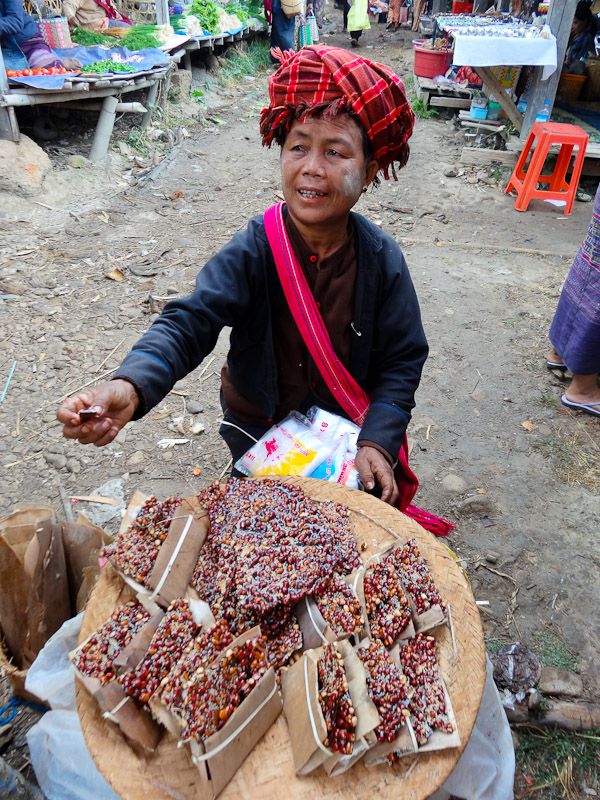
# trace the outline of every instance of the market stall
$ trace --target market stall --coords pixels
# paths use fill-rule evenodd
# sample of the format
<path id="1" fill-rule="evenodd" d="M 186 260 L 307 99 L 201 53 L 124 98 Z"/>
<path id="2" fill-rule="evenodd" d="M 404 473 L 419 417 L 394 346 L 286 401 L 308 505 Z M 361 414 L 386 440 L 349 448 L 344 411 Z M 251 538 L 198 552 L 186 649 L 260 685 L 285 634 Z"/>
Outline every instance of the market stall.
<path id="1" fill-rule="evenodd" d="M 503 17 L 491 20 L 484 16 L 440 15 L 436 20 L 436 27 L 443 34 L 452 37 L 454 44 L 453 65 L 472 67 L 500 105 L 519 132 L 523 124 L 523 115 L 491 68 L 495 66 L 511 66 L 532 65 L 542 67 L 542 79 L 547 80 L 557 69 L 557 41 L 550 29 L 507 19 Z"/>
<path id="2" fill-rule="evenodd" d="M 416 800 L 423 800 L 439 789 L 455 766 L 470 737 L 483 691 L 485 662 L 481 621 L 465 575 L 450 551 L 416 523 L 373 497 L 342 486 L 303 477 L 283 481 L 231 481 L 181 501 L 134 498 L 87 606 L 78 649 L 71 656 L 80 677 L 77 704 L 86 744 L 100 771 L 123 800 L 176 797 L 188 800 L 222 797 L 332 797 L 380 796 L 391 791 Z M 222 664 L 234 663 L 244 677 L 241 706 L 220 681 Z M 328 680 L 342 705 L 351 701 L 346 715 L 328 717 L 332 694 L 311 695 L 318 675 L 319 685 Z M 235 558 L 235 586 L 213 572 L 211 551 L 222 547 L 220 570 Z M 132 633 L 107 660 L 104 639 L 114 642 L 113 627 Z M 292 542 L 305 542 L 305 559 L 294 568 L 286 560 Z M 333 596 L 314 588 L 335 567 L 339 571 Z M 194 596 L 205 601 L 220 620 L 216 625 L 190 605 Z M 152 616 L 152 601 L 169 609 Z M 228 550 L 233 535 L 245 546 Z M 251 652 L 254 665 L 248 674 L 245 653 Z M 146 532 L 150 548 L 138 549 Z M 253 546 L 255 532 L 269 523 Z M 400 692 L 390 707 L 385 697 Z M 289 602 L 297 621 L 290 625 Z M 318 527 L 318 543 L 308 546 Z M 261 628 L 246 628 L 259 618 Z M 223 621 L 235 627 L 229 635 Z M 257 557 L 263 567 L 252 570 Z"/>
<path id="3" fill-rule="evenodd" d="M 417 735 L 420 745 L 416 746 L 404 737 L 410 728 L 402 728 L 406 759 L 400 756 L 394 769 L 390 769 L 387 754 L 403 750 L 397 738 L 401 726 L 391 733 L 387 747 L 377 747 L 378 737 L 366 734 L 357 758 L 352 759 L 351 739 L 347 739 L 346 763 L 340 761 L 330 743 L 326 748 L 303 724 L 302 716 L 306 707 L 306 689 L 295 690 L 305 659 L 320 652 L 319 648 L 300 654 L 309 645 L 296 642 L 295 629 L 291 628 L 292 639 L 284 635 L 277 650 L 271 650 L 270 623 L 266 621 L 261 629 L 267 631 L 267 653 L 272 653 L 276 664 L 294 664 L 288 669 L 275 666 L 283 692 L 284 716 L 279 716 L 280 707 L 270 710 L 264 728 L 261 710 L 271 706 L 272 691 L 254 704 L 253 730 L 260 730 L 253 738 L 241 733 L 239 716 L 230 719 L 212 741 L 206 739 L 206 754 L 214 753 L 214 759 L 199 757 L 192 737 L 192 750 L 178 743 L 180 728 L 168 724 L 171 735 L 155 738 L 142 756 L 138 747 L 131 748 L 124 735 L 136 735 L 118 710 L 106 715 L 98 694 L 86 690 L 85 671 L 91 668 L 97 675 L 100 668 L 91 667 L 89 651 L 80 649 L 73 659 L 77 668 L 84 671 L 84 679 L 78 692 L 78 708 L 87 745 L 100 771 L 124 800 L 177 796 L 191 800 L 214 797 L 221 788 L 228 797 L 257 796 L 258 792 L 268 792 L 263 796 L 313 797 L 356 797 L 358 790 L 377 796 L 395 784 L 407 795 L 416 799 L 428 797 L 439 788 L 455 765 L 470 736 L 482 693 L 485 670 L 483 640 L 480 620 L 466 577 L 448 549 L 413 521 L 370 496 L 322 481 L 294 478 L 278 484 L 249 481 L 228 483 L 223 496 L 214 490 L 189 502 L 205 503 L 212 496 L 216 505 L 209 505 L 210 541 L 229 536 L 226 522 L 222 522 L 221 504 L 228 509 L 228 521 L 239 519 L 238 531 L 248 530 L 248 547 L 254 526 L 263 524 L 261 514 L 268 513 L 270 530 L 288 529 L 285 535 L 291 545 L 291 533 L 304 517 L 311 526 L 315 509 L 320 506 L 337 531 L 344 530 L 349 522 L 360 555 L 351 556 L 364 566 L 352 575 L 344 591 L 368 598 L 363 616 L 351 624 L 346 634 L 323 628 L 310 614 L 305 620 L 296 609 L 305 643 L 308 631 L 317 636 L 317 644 L 338 648 L 346 664 L 351 661 L 354 653 L 349 637 L 352 628 L 369 621 L 371 636 L 384 636 L 390 647 L 399 635 L 400 660 L 405 646 L 410 647 L 410 634 L 436 651 L 447 697 L 447 713 L 452 706 L 455 722 L 444 724 L 445 733 Z M 403 625 L 397 624 L 395 634 L 380 633 L 369 610 L 367 581 L 385 553 L 401 552 L 407 565 L 417 552 L 432 579 L 427 590 L 423 571 L 421 595 L 431 597 L 430 606 L 443 602 L 445 611 L 437 605 L 436 617 L 414 616 L 421 633 L 417 635 L 411 622 L 412 633 L 399 634 Z M 115 548 L 126 556 L 124 561 L 109 555 L 112 565 L 105 568 L 88 604 L 81 634 L 81 642 L 100 642 L 93 635 L 119 606 L 135 597 L 126 562 L 142 564 L 121 551 L 118 541 Z M 199 565 L 208 563 L 201 544 L 200 551 L 190 541 L 199 532 L 193 527 L 180 551 L 186 550 L 186 556 L 178 557 L 166 578 L 158 574 L 169 559 L 157 557 L 153 567 L 148 563 L 143 569 L 145 573 L 151 568 L 153 576 L 142 582 L 159 587 L 167 602 L 176 590 L 173 585 L 177 575 L 188 574 L 203 598 L 210 596 L 212 609 L 220 608 L 219 588 L 215 596 L 206 584 L 208 576 Z M 270 585 L 270 576 L 287 575 L 285 563 L 260 572 L 262 576 L 246 583 L 241 561 L 236 568 L 246 606 L 262 607 L 263 597 L 274 603 L 284 587 L 283 599 L 298 591 L 298 581 L 302 581 L 311 568 L 306 561 L 300 573 L 294 573 L 294 584 L 278 581 Z M 175 684 L 162 698 L 169 708 L 179 707 L 176 717 L 187 716 L 183 709 L 192 689 L 179 694 Z M 148 526 L 148 513 L 139 518 L 140 500 L 125 520 L 120 535 L 126 536 L 127 526 L 137 519 Z M 352 723 L 360 729 L 365 708 L 364 699 L 359 703 L 354 687 L 351 692 L 358 720 Z M 275 551 L 269 557 L 267 533 L 261 535 L 261 547 L 270 564 L 286 558 Z M 174 515 L 180 536 L 190 528 L 184 524 L 188 513 L 180 510 Z M 152 664 L 160 663 L 162 650 L 158 639 L 154 639 L 149 648 L 154 654 Z M 150 701 L 151 712 L 167 723 L 174 720 L 164 716 L 156 699 Z M 319 569 L 327 568 L 332 552 L 324 546 Z M 200 527 L 204 518 L 200 507 L 196 505 L 192 526 Z M 122 710 L 125 706 L 116 692 L 106 702 Z M 310 752 L 315 752 L 312 768 L 299 766 Z M 134 657 L 120 658 L 119 663 L 132 663 L 143 655 L 143 647 Z M 228 769 L 219 759 L 219 755 L 234 761 L 237 769 Z M 291 519 L 286 503 L 290 498 L 298 513 Z M 140 687 L 137 676 L 123 681 L 125 686 Z M 136 696 L 146 698 L 155 690 L 143 688 Z M 288 495 L 288 488 L 292 484 L 301 488 L 300 493 Z M 331 536 L 326 524 L 321 535 L 327 542 Z M 175 544 L 167 539 L 164 546 L 173 554 Z M 245 504 L 239 508 L 235 500 L 240 491 Z M 383 601 L 382 612 L 393 599 L 392 593 Z M 357 640 L 365 647 L 367 643 L 356 628 Z M 370 769 L 363 766 L 382 751 Z M 319 712 L 315 710 L 315 724 L 321 727 Z M 151 681 L 158 686 L 162 677 L 157 674 Z M 217 777 L 227 771 L 229 783 Z M 141 662 L 136 674 L 141 676 L 145 668 Z M 408 705 L 402 715 L 411 719 Z M 229 657 L 235 645 L 227 644 Z M 333 762 L 324 769 L 318 767 L 328 761 Z M 248 695 L 251 699 L 262 683 Z M 165 687 L 172 687 L 171 681 L 163 681 Z M 139 725 L 136 733 L 146 736 Z M 391 666 L 396 657 L 392 648 Z M 430 721 L 436 716 L 432 706 Z M 315 606 L 312 613 L 321 615 Z M 334 517 L 338 514 L 342 515 L 336 523 Z M 343 774 L 334 779 L 337 770 Z M 260 739 L 262 730 L 269 731 Z M 299 647 L 296 657 L 290 656 Z"/>
<path id="4" fill-rule="evenodd" d="M 61 0 L 48 0 L 47 9 L 55 16 L 39 20 L 40 27 L 57 58 L 73 59 L 81 67 L 68 69 L 32 69 L 21 54 L 0 52 L 0 136 L 19 142 L 20 135 L 15 109 L 20 107 L 53 104 L 68 104 L 72 109 L 100 111 L 89 159 L 96 161 L 106 156 L 117 112 L 142 114 L 141 125 L 148 125 L 158 97 L 160 83 L 165 79 L 171 66 L 183 60 L 187 69 L 191 70 L 191 51 L 203 48 L 213 48 L 250 37 L 263 23 L 257 19 L 251 19 L 245 6 L 236 6 L 238 14 L 226 14 L 221 7 L 210 0 L 197 0 L 198 15 L 178 13 L 184 8 L 160 0 L 141 3 L 131 0 L 122 0 L 118 3 L 119 13 L 132 24 L 120 28 L 93 30 L 67 24 L 67 19 L 61 16 Z M 140 90 L 148 90 L 144 102 L 125 102 L 121 96 Z M 36 10 L 26 1 L 29 12 L 34 14 Z"/>

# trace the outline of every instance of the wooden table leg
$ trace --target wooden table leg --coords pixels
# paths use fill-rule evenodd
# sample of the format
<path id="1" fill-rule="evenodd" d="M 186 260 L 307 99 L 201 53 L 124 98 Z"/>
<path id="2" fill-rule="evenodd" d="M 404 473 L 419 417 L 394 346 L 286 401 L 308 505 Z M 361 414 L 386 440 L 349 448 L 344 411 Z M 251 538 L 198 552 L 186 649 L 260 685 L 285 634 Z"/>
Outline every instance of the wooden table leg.
<path id="1" fill-rule="evenodd" d="M 493 93 L 495 98 L 516 128 L 520 133 L 523 123 L 523 116 L 518 110 L 515 104 L 509 96 L 499 80 L 489 67 L 479 67 L 473 68 L 483 82 L 487 85 L 489 90 Z"/>

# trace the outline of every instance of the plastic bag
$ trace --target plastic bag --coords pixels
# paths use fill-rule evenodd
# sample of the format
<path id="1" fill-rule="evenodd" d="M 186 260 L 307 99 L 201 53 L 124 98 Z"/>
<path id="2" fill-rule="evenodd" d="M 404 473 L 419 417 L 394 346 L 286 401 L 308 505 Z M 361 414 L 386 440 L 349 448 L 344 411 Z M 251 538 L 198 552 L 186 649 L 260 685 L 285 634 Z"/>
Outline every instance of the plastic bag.
<path id="1" fill-rule="evenodd" d="M 268 475 L 309 475 L 328 455 L 328 446 L 315 436 L 306 417 L 296 412 L 292 412 L 281 422 L 273 427 L 235 463 L 235 468 L 247 477 L 254 477 Z"/>
<path id="2" fill-rule="evenodd" d="M 515 759 L 510 728 L 492 677 L 492 665 L 487 658 L 487 675 L 480 707 L 470 739 L 462 755 L 453 771 L 440 790 L 433 795 L 429 800 L 448 800 L 453 795 L 470 800 L 513 800 Z"/>
<path id="3" fill-rule="evenodd" d="M 81 625 L 83 613 L 65 622 L 46 644 L 29 670 L 26 685 L 28 689 L 48 702 L 53 710 L 46 713 L 28 732 L 27 739 L 33 768 L 44 795 L 49 800 L 120 800 L 99 772 L 87 750 L 75 705 L 74 669 L 68 658 L 68 653 L 75 648 Z"/>
<path id="4" fill-rule="evenodd" d="M 303 475 L 339 483 L 352 488 L 359 488 L 359 477 L 354 465 L 360 428 L 351 421 L 313 405 L 305 416 L 297 412 L 290 413 L 283 421 L 272 428 L 236 462 L 235 469 L 249 477 L 269 475 Z"/>
<path id="5" fill-rule="evenodd" d="M 46 702 L 54 709 L 75 709 L 74 671 L 67 654 L 77 646 L 77 640 L 83 617 L 82 613 L 65 622 L 62 626 L 49 640 L 40 652 L 28 672 L 25 684 L 27 690 Z"/>
<path id="6" fill-rule="evenodd" d="M 46 713 L 38 723 L 31 728 L 27 735 L 32 764 L 39 784 L 47 800 L 120 800 L 100 774 L 86 747 L 77 712 L 73 710 L 54 710 Z"/>

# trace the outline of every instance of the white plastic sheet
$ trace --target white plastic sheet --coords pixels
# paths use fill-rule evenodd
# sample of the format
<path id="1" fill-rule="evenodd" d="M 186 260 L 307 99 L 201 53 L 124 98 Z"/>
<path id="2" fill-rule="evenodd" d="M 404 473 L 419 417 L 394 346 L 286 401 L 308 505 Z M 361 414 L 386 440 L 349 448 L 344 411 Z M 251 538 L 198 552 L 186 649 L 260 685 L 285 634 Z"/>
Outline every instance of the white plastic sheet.
<path id="1" fill-rule="evenodd" d="M 49 703 L 53 710 L 49 711 L 28 731 L 27 738 L 33 768 L 40 786 L 47 800 L 120 800 L 99 773 L 86 747 L 75 705 L 74 671 L 67 654 L 76 646 L 83 616 L 81 614 L 64 623 L 46 644 L 28 671 L 26 688 Z"/>
<path id="2" fill-rule="evenodd" d="M 486 681 L 480 707 L 470 739 L 457 765 L 441 789 L 432 796 L 429 800 L 448 800 L 452 795 L 467 800 L 513 800 L 515 759 L 510 728 L 493 679 L 493 668 L 488 658 Z"/>
<path id="3" fill-rule="evenodd" d="M 83 617 L 82 613 L 77 616 L 65 622 L 57 632 L 47 642 L 28 671 L 25 684 L 27 690 L 46 702 L 54 709 L 75 709 L 74 673 L 68 657 L 70 651 L 76 647 L 77 640 Z"/>
<path id="4" fill-rule="evenodd" d="M 53 710 L 46 713 L 38 723 L 30 729 L 27 738 L 32 764 L 39 784 L 47 800 L 120 800 L 99 773 L 86 747 L 77 712 L 64 710 Z"/>

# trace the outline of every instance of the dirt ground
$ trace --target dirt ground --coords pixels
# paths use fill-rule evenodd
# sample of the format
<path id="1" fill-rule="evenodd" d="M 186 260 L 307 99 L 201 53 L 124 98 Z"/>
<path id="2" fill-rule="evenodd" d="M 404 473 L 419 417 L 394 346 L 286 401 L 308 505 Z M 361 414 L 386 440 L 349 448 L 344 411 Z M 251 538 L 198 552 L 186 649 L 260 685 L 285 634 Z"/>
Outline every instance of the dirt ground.
<path id="1" fill-rule="evenodd" d="M 391 233 L 403 247 L 419 296 L 431 349 L 410 428 L 411 462 L 421 481 L 417 503 L 456 522 L 448 543 L 465 564 L 482 611 L 488 640 L 536 642 L 549 633 L 576 655 L 589 698 L 597 694 L 600 625 L 594 610 L 599 594 L 597 537 L 600 514 L 600 427 L 597 420 L 568 412 L 559 402 L 565 385 L 545 369 L 546 336 L 565 274 L 591 219 L 591 203 L 576 203 L 572 217 L 564 217 L 557 208 L 539 202 L 521 215 L 501 190 L 499 169 L 460 168 L 463 137 L 448 119 L 419 120 L 412 140 L 410 161 L 396 182 L 386 182 L 361 198 L 357 209 Z M 219 437 L 218 373 L 228 347 L 224 331 L 214 353 L 145 419 L 129 426 L 110 447 L 99 450 L 63 440 L 54 413 L 62 397 L 114 369 L 169 296 L 190 292 L 197 270 L 230 236 L 279 197 L 278 155 L 259 146 L 258 117 L 266 95 L 263 77 L 221 93 L 211 121 L 193 129 L 142 185 L 129 186 L 124 161 L 115 155 L 111 167 L 60 168 L 49 180 L 37 203 L 11 197 L 0 198 L 0 294 L 11 297 L 0 301 L 0 391 L 14 359 L 18 363 L 0 410 L 0 493 L 4 513 L 23 503 L 48 503 L 60 509 L 60 486 L 69 495 L 89 495 L 111 478 L 121 480 L 126 498 L 138 487 L 157 494 L 188 493 L 227 473 L 229 454 Z M 361 53 L 392 65 L 406 79 L 413 69 L 410 42 L 377 26 L 361 39 Z M 186 438 L 188 442 L 163 449 L 161 439 Z M 347 46 L 345 34 L 335 33 L 324 40 Z M 203 433 L 189 433 L 194 421 L 206 426 Z M 457 177 L 444 176 L 456 165 Z"/>

